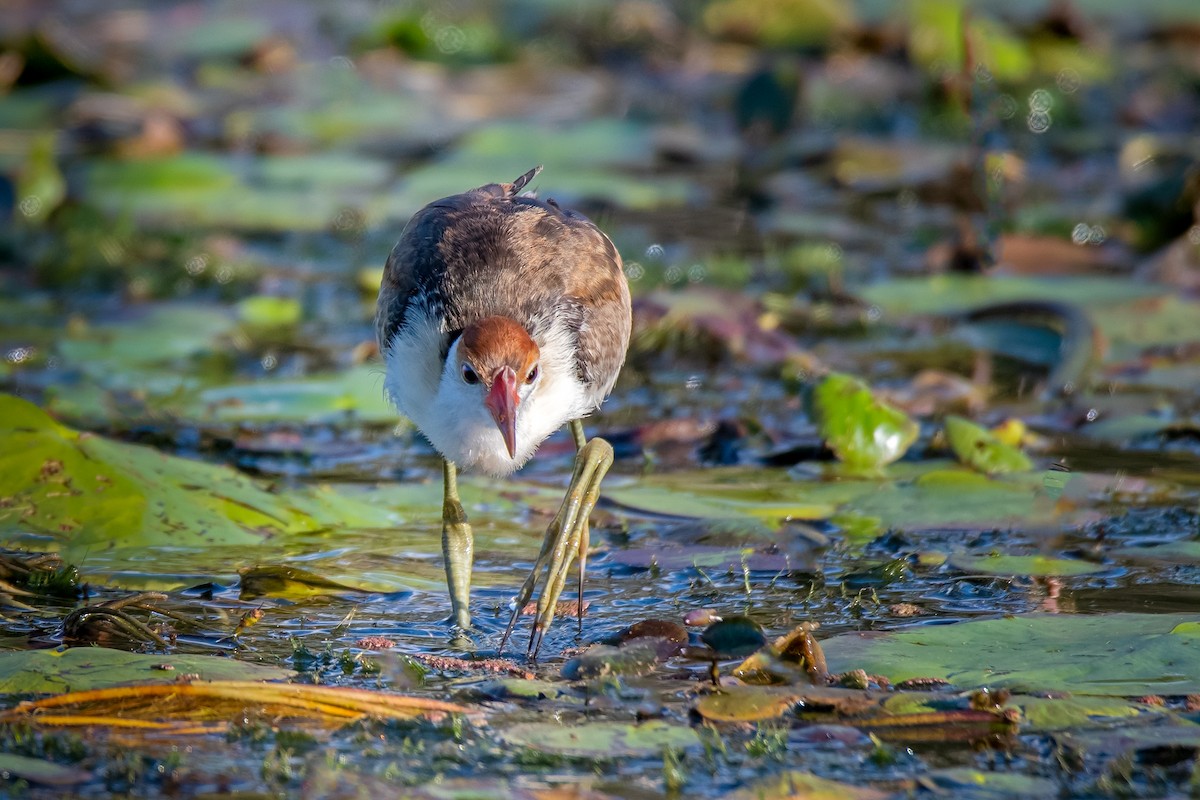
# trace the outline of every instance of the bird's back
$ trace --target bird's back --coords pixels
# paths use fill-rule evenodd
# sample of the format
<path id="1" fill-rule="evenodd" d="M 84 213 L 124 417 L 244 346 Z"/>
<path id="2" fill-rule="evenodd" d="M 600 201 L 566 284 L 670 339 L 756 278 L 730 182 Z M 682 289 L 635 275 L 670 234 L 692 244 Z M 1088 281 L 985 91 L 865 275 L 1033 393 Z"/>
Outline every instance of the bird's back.
<path id="1" fill-rule="evenodd" d="M 430 203 L 413 217 L 387 260 L 377 307 L 376 330 L 381 352 L 387 353 L 398 334 L 417 325 L 437 324 L 441 359 L 462 330 L 473 322 L 495 315 L 510 317 L 525 327 L 540 347 L 548 336 L 570 336 L 577 374 L 595 408 L 611 389 L 626 355 L 631 325 L 630 298 L 619 254 L 607 236 L 582 215 L 519 193 L 538 171 L 534 169 L 511 184 L 492 184 Z"/>

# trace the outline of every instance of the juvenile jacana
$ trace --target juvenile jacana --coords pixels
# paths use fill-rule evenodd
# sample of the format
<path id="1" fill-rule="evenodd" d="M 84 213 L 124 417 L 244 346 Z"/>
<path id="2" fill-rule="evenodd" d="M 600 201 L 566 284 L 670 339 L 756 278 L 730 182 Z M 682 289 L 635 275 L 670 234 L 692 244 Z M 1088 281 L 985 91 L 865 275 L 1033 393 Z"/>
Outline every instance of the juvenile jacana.
<path id="1" fill-rule="evenodd" d="M 612 447 L 601 438 L 585 439 L 581 420 L 600 406 L 611 390 L 623 364 L 631 330 L 630 297 L 619 254 L 609 238 L 583 215 L 521 193 L 542 168 L 534 168 L 511 183 L 491 184 L 429 203 L 411 219 L 386 262 L 377 306 L 376 333 L 386 367 L 385 389 L 399 411 L 410 419 L 442 456 L 444 483 L 442 544 L 452 612 L 450 622 L 464 630 L 470 627 L 469 595 L 473 556 L 473 535 L 457 492 L 458 468 L 504 476 L 523 466 L 547 436 L 569 423 L 577 449 L 573 476 L 562 505 L 548 529 L 536 564 L 520 591 L 501 645 L 502 649 L 541 576 L 541 589 L 528 651 L 535 655 L 550 624 L 574 557 L 579 558 L 580 612 L 588 541 L 588 518 L 613 458 Z"/>

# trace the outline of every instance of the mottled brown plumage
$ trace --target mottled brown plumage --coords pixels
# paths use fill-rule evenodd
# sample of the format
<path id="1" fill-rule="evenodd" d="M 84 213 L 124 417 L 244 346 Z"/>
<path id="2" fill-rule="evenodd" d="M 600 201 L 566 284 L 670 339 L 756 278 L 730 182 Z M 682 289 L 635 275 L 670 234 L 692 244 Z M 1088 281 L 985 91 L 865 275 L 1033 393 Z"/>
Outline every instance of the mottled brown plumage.
<path id="1" fill-rule="evenodd" d="M 529 650 L 534 654 L 549 624 L 573 558 L 579 557 L 581 594 L 588 542 L 588 518 L 613 457 L 612 447 L 601 439 L 586 440 L 580 420 L 599 406 L 613 386 L 624 360 L 631 324 L 630 296 L 618 253 L 607 237 L 584 216 L 519 193 L 538 172 L 536 168 L 510 184 L 491 184 L 429 204 L 414 216 L 387 260 L 377 305 L 376 332 L 387 367 L 385 386 L 390 397 L 444 457 L 443 542 L 453 622 L 464 629 L 470 625 L 469 596 L 474 537 L 457 495 L 458 466 L 503 476 L 522 466 L 547 436 L 569 423 L 579 451 L 565 501 L 549 527 L 534 569 L 517 596 L 517 610 L 528 601 L 541 574 L 543 589 Z M 515 613 L 500 647 L 515 624 Z"/>
<path id="2" fill-rule="evenodd" d="M 377 306 L 376 330 L 381 352 L 386 353 L 416 305 L 425 305 L 442 321 L 441 356 L 467 326 L 494 315 L 507 316 L 524 327 L 539 348 L 553 320 L 563 321 L 574 335 L 577 373 L 597 407 L 611 389 L 623 363 L 629 339 L 631 321 L 629 293 L 620 257 L 609 238 L 582 215 L 519 193 L 536 173 L 536 169 L 512 183 L 492 184 L 430 203 L 413 217 L 387 261 Z"/>

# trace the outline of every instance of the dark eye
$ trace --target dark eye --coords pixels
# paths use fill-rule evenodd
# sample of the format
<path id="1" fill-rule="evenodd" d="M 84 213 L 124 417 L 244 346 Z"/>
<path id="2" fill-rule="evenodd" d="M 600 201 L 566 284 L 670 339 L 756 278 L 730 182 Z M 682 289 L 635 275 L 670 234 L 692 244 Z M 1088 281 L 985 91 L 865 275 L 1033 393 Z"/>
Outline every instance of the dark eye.
<path id="1" fill-rule="evenodd" d="M 479 376 L 469 364 L 464 363 L 462 366 L 462 377 L 465 383 L 472 385 L 479 383 Z"/>
<path id="2" fill-rule="evenodd" d="M 539 374 L 539 368 L 535 365 L 529 372 L 526 377 L 526 384 L 532 384 L 536 380 Z"/>

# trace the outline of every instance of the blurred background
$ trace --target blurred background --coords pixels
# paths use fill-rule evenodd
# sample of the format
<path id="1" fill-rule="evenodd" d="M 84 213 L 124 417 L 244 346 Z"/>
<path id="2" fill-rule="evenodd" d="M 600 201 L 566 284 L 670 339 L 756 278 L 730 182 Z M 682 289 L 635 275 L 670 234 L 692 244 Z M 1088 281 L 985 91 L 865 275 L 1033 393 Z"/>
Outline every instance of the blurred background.
<path id="1" fill-rule="evenodd" d="M 259 0 L 5 0 L 0 6 L 0 663 L 0 702 L 79 685 L 58 645 L 75 645 L 76 670 L 124 682 L 136 667 L 159 681 L 214 668 L 294 667 L 307 682 L 420 693 L 469 703 L 483 722 L 354 724 L 317 733 L 237 702 L 230 726 L 182 744 L 158 728 L 101 736 L 0 724 L 0 752 L 82 765 L 34 798 L 88 783 L 90 794 L 219 795 L 394 796 L 405 783 L 416 797 L 798 796 L 800 782 L 755 783 L 788 767 L 858 784 L 820 788 L 830 796 L 1121 796 L 1177 796 L 1196 791 L 1196 612 L 1200 604 L 1200 4 L 1197 0 Z M 512 599 L 561 500 L 574 452 L 568 435 L 553 436 L 520 475 L 500 482 L 468 476 L 461 492 L 476 532 L 472 642 L 451 641 L 439 535 L 440 459 L 385 403 L 372 323 L 383 262 L 411 215 L 428 202 L 490 182 L 509 181 L 541 163 L 536 192 L 589 215 L 618 245 L 633 292 L 636 330 L 616 392 L 587 428 L 613 441 L 618 458 L 593 517 L 585 618 L 553 626 L 540 665 L 494 657 Z M 760 665 L 781 684 L 739 709 L 704 708 L 709 669 L 789 631 L 804 633 Z M 877 738 L 852 702 L 800 701 L 814 686 L 813 622 L 847 695 L 893 698 Z M 935 704 L 877 690 L 888 683 L 920 690 L 956 683 Z M 820 425 L 807 410 L 810 395 L 829 400 Z M 581 643 L 642 644 L 583 653 Z M 738 635 L 712 635 L 722 614 Z"/>
<path id="2" fill-rule="evenodd" d="M 1155 433 L 1165 422 L 1145 419 L 1163 399 L 1186 404 L 1200 373 L 1190 331 L 1200 279 L 1200 227 L 1194 227 L 1200 175 L 1200 6 L 1191 0 L 1018 2 L 771 0 L 499 0 L 495 2 L 9 2 L 0 22 L 0 388 L 30 398 L 76 425 L 225 459 L 262 472 L 373 479 L 433 465 L 422 442 L 390 437 L 394 418 L 382 399 L 370 324 L 381 265 L 410 215 L 429 200 L 546 165 L 535 189 L 590 215 L 619 245 L 636 298 L 637 330 L 626 375 L 600 423 L 628 455 L 689 463 L 780 457 L 813 441 L 796 389 L 830 367 L 863 376 L 917 415 L 1035 399 L 1037 391 L 1137 388 L 1118 413 L 1142 420 L 1119 435 Z M 963 332 L 962 313 L 1003 300 L 1057 302 L 1028 321 Z M 1055 410 L 1042 424 L 1071 431 L 1097 418 L 1093 402 Z M 1086 337 L 1082 361 L 1056 373 L 1064 339 Z M 1071 328 L 1081 310 L 1100 330 Z M 1000 356 L 981 378 L 979 352 Z"/>

